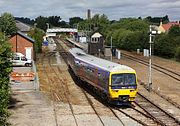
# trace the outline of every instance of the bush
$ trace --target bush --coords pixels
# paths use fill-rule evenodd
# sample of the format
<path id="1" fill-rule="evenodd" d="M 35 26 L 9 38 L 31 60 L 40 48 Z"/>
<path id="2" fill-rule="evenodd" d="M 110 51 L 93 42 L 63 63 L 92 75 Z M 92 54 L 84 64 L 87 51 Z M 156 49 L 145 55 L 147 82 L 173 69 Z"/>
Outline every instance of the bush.
<path id="1" fill-rule="evenodd" d="M 176 50 L 175 56 L 176 60 L 180 62 L 180 45 Z"/>
<path id="2" fill-rule="evenodd" d="M 176 46 L 174 40 L 168 35 L 164 34 L 159 36 L 158 36 L 155 42 L 154 48 L 155 50 L 154 49 L 155 53 L 154 51 L 155 55 L 156 55 L 166 58 L 173 58 L 175 54 L 175 50 Z"/>
<path id="3" fill-rule="evenodd" d="M 28 34 L 28 36 L 29 36 L 35 40 L 35 45 L 34 43 L 35 48 L 35 52 L 37 53 L 41 53 L 42 51 L 42 47 L 43 37 L 45 34 L 43 31 L 37 28 L 33 29 L 32 28 Z"/>
<path id="4" fill-rule="evenodd" d="M 9 75 L 12 70 L 11 66 L 11 62 L 8 60 L 11 56 L 12 52 L 11 54 L 11 48 L 7 41 L 4 38 L 4 36 L 1 32 L 0 34 L 0 72 L 1 70 L 0 75 L 0 126 L 4 126 L 8 125 L 7 120 L 7 119 L 9 115 L 7 110 L 9 101 L 9 94 L 10 90 L 9 85 Z"/>

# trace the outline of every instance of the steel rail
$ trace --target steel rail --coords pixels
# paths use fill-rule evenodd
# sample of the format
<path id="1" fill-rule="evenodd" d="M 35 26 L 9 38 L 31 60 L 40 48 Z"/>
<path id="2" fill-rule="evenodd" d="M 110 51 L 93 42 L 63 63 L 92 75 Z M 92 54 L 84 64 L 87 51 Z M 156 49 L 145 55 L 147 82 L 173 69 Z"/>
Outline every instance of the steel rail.
<path id="1" fill-rule="evenodd" d="M 174 117 L 169 113 L 164 110 L 157 105 L 155 104 L 151 101 L 139 93 L 137 95 L 136 101 L 137 99 L 136 104 L 140 107 L 150 115 L 162 125 L 164 126 L 168 126 L 170 122 L 170 125 L 180 125 L 180 121 Z"/>

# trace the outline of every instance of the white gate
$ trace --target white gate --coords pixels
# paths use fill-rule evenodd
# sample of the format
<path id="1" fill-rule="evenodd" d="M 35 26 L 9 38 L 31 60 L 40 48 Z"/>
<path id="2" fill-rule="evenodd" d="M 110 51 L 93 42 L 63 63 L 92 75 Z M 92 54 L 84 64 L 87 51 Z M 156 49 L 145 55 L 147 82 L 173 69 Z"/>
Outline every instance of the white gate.
<path id="1" fill-rule="evenodd" d="M 28 59 L 32 59 L 32 47 L 28 47 L 24 48 L 26 49 L 26 58 Z"/>

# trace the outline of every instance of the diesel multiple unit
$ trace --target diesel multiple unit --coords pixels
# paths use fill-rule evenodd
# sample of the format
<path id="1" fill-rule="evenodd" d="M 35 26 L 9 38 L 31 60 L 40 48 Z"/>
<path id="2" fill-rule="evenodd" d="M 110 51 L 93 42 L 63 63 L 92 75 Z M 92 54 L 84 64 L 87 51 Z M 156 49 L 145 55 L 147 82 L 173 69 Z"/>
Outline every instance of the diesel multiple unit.
<path id="1" fill-rule="evenodd" d="M 83 50 L 77 48 L 73 48 L 69 50 L 68 63 L 69 67 L 72 69 L 76 76 L 80 78 L 81 80 L 85 81 L 94 87 L 101 95 L 102 96 L 107 98 L 108 102 L 111 102 L 116 104 L 127 103 L 131 103 L 135 99 L 137 92 L 137 79 L 135 70 L 127 66 L 118 64 L 113 62 L 109 61 L 90 55 L 86 54 Z"/>

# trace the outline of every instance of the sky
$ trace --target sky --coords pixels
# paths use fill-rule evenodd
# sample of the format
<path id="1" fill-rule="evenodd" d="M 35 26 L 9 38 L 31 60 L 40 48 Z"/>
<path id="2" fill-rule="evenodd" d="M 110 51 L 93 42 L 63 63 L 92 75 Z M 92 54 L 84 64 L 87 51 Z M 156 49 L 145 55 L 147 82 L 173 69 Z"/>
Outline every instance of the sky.
<path id="1" fill-rule="evenodd" d="M 110 20 L 118 20 L 121 18 L 136 17 L 140 17 L 144 18 L 148 16 L 157 17 L 161 17 L 167 15 L 168 15 L 170 20 L 173 21 L 180 20 L 180 0 L 0 0 L 0 14 L 3 14 L 4 12 L 8 12 L 12 14 L 16 17 L 27 17 L 33 19 L 39 16 L 59 16 L 63 19 L 61 20 L 69 21 L 69 18 L 74 17 L 88 18 L 87 17 L 87 9 L 91 9 L 91 15 L 98 14 L 103 14 L 107 15 Z"/>

